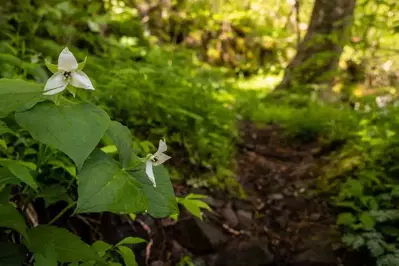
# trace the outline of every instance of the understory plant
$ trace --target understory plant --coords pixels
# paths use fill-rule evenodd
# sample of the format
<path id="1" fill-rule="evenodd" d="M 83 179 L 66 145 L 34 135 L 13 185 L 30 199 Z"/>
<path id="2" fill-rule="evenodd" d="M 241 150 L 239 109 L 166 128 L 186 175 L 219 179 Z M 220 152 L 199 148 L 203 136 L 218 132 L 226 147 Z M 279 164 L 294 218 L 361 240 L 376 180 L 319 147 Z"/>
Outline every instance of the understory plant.
<path id="1" fill-rule="evenodd" d="M 123 265 L 136 265 L 133 251 L 127 245 L 140 243 L 145 240 L 133 237 L 129 237 L 114 245 L 98 240 L 90 246 L 69 230 L 53 225 L 66 214 L 75 215 L 111 212 L 118 215 L 132 215 L 146 213 L 156 218 L 178 216 L 179 210 L 168 172 L 162 164 L 171 157 L 165 154 L 167 148 L 165 140 L 160 141 L 158 151 L 141 158 L 134 149 L 131 131 L 119 122 L 112 120 L 104 110 L 90 103 L 86 102 L 79 96 L 95 89 L 89 78 L 82 70 L 86 60 L 79 65 L 71 52 L 66 47 L 59 56 L 58 65 L 46 64 L 50 71 L 54 73 L 45 85 L 14 79 L 0 79 L 0 152 L 0 265 L 13 265 L 32 264 L 36 266 L 63 265 Z M 46 219 L 36 213 L 37 199 L 44 200 L 46 208 L 62 203 L 63 208 L 54 216 Z M 201 217 L 200 208 L 210 208 L 205 203 L 180 199 L 181 203 L 194 205 L 195 215 Z M 69 98 L 68 90 L 75 97 Z"/>
<path id="2" fill-rule="evenodd" d="M 341 211 L 337 219 L 337 223 L 343 230 L 344 234 L 342 239 L 345 244 L 353 249 L 366 252 L 378 266 L 393 266 L 399 264 L 399 213 L 398 209 L 399 199 L 399 188 L 397 164 L 399 157 L 398 121 L 394 114 L 398 109 L 394 107 L 388 107 L 383 109 L 368 111 L 359 123 L 359 128 L 354 134 L 353 138 L 339 154 L 330 166 L 335 175 L 345 179 L 335 179 L 330 190 L 335 186 L 339 188 L 338 192 L 334 197 L 334 203 Z"/>

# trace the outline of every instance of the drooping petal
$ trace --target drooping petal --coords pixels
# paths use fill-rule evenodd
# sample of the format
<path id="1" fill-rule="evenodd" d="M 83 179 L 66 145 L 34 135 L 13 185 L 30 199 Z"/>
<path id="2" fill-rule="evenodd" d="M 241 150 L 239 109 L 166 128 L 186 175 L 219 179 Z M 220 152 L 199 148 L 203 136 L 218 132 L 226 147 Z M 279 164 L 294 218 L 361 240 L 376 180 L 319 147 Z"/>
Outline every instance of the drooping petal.
<path id="1" fill-rule="evenodd" d="M 72 72 L 71 75 L 71 85 L 75 87 L 81 88 L 89 90 L 95 90 L 89 78 L 84 72 L 79 70 L 80 71 Z"/>
<path id="2" fill-rule="evenodd" d="M 53 95 L 58 93 L 62 91 L 67 87 L 68 83 L 68 82 L 64 77 L 62 72 L 57 72 L 47 80 L 44 90 L 44 95 Z"/>
<path id="3" fill-rule="evenodd" d="M 171 157 L 163 153 L 159 153 L 156 155 L 153 156 L 156 158 L 156 161 L 152 163 L 154 164 L 152 165 L 156 166 L 162 164 L 166 161 L 170 159 Z"/>
<path id="4" fill-rule="evenodd" d="M 59 56 L 58 61 L 58 69 L 60 70 L 69 71 L 73 71 L 77 69 L 78 68 L 78 64 L 76 59 L 70 50 L 67 47 L 63 49 Z"/>
<path id="5" fill-rule="evenodd" d="M 145 170 L 148 177 L 153 184 L 154 187 L 156 187 L 156 183 L 155 178 L 153 171 L 153 164 L 149 159 L 146 163 L 146 168 Z"/>
<path id="6" fill-rule="evenodd" d="M 153 155 L 157 156 L 157 154 L 166 152 L 167 150 L 167 146 L 165 141 L 164 140 L 160 140 L 159 142 L 159 146 L 157 152 Z"/>

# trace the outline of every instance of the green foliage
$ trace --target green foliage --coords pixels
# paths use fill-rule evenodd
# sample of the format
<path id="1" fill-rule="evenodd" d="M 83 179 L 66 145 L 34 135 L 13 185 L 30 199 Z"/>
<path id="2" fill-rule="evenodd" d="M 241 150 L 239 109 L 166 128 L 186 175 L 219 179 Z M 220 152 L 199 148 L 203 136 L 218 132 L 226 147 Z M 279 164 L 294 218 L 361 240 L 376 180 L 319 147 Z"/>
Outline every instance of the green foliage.
<path id="1" fill-rule="evenodd" d="M 336 159 L 346 164 L 339 164 L 340 169 L 334 173 L 342 179 L 335 179 L 333 186 L 338 189 L 337 195 L 333 197 L 336 205 L 342 209 L 342 213 L 338 216 L 337 223 L 343 227 L 347 233 L 343 238 L 343 242 L 354 249 L 366 249 L 375 260 L 377 265 L 396 265 L 399 248 L 397 224 L 399 220 L 399 213 L 396 209 L 398 201 L 398 182 L 396 172 L 397 159 L 399 155 L 397 130 L 399 125 L 396 117 L 397 107 L 391 107 L 382 111 L 374 110 L 370 113 L 365 113 L 356 130 L 343 150 Z M 357 158 L 350 163 L 351 158 Z M 333 163 L 331 167 L 337 167 Z"/>
<path id="2" fill-rule="evenodd" d="M 202 199 L 206 198 L 207 196 L 196 194 L 190 194 L 183 198 L 177 198 L 178 203 L 182 205 L 193 215 L 198 218 L 202 220 L 203 216 L 202 209 L 209 210 L 207 211 L 212 211 L 211 207 L 208 204 L 201 200 Z"/>
<path id="3" fill-rule="evenodd" d="M 28 111 L 16 113 L 15 118 L 18 124 L 30 133 L 34 139 L 48 145 L 50 145 L 66 153 L 74 162 L 80 168 L 85 160 L 94 149 L 104 135 L 110 124 L 110 120 L 107 114 L 101 109 L 95 106 L 88 104 L 76 104 L 74 103 L 61 106 L 44 102 L 37 105 Z"/>

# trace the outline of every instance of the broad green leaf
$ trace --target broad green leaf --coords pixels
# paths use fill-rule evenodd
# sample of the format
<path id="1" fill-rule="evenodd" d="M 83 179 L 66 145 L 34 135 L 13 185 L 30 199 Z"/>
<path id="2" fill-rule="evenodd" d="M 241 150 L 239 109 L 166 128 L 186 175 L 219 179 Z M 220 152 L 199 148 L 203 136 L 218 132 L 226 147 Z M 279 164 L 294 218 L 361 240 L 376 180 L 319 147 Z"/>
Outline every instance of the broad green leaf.
<path id="1" fill-rule="evenodd" d="M 102 109 L 90 104 L 74 104 L 58 106 L 49 102 L 45 102 L 36 105 L 35 107 L 28 111 L 15 114 L 16 121 L 20 126 L 29 131 L 33 138 L 45 144 L 53 146 L 65 153 L 72 159 L 79 168 L 94 149 L 108 128 L 110 123 L 109 117 Z"/>
<path id="2" fill-rule="evenodd" d="M 3 167 L 1 168 L 0 169 L 0 185 L 2 185 L 11 184 L 16 185 L 21 183 L 21 180 L 14 176 L 14 174 L 7 168 Z"/>
<path id="3" fill-rule="evenodd" d="M 23 165 L 17 161 L 12 160 L 8 159 L 0 159 L 0 165 L 9 169 L 10 172 L 17 178 L 31 187 L 36 190 L 37 189 L 37 185 L 34 179 L 27 168 Z"/>
<path id="4" fill-rule="evenodd" d="M 56 266 L 58 265 L 57 261 L 54 257 L 52 258 L 45 257 L 38 253 L 37 253 L 35 254 L 34 255 L 35 261 L 34 266 Z"/>
<path id="5" fill-rule="evenodd" d="M 356 218 L 354 217 L 352 213 L 351 213 L 345 212 L 347 213 L 340 213 L 337 219 L 337 224 L 340 225 L 351 225 L 355 223 L 356 222 Z"/>
<path id="6" fill-rule="evenodd" d="M 101 257 L 105 255 L 106 251 L 107 251 L 113 248 L 113 246 L 103 241 L 99 240 L 92 244 L 92 249 L 93 247 L 96 251 Z"/>
<path id="7" fill-rule="evenodd" d="M 121 255 L 124 261 L 125 265 L 126 266 L 138 266 L 137 262 L 136 262 L 134 253 L 130 248 L 123 246 L 119 246 L 118 248 Z"/>
<path id="8" fill-rule="evenodd" d="M 23 263 L 25 259 L 26 253 L 24 248 L 22 245 L 11 243 L 0 242 L 0 265 L 3 266 L 21 266 Z"/>
<path id="9" fill-rule="evenodd" d="M 125 214 L 142 212 L 146 210 L 148 206 L 147 200 L 143 192 L 141 184 L 137 180 L 124 170 L 110 157 L 100 150 L 95 150 L 83 166 L 78 178 L 79 182 L 78 187 L 78 200 L 76 212 L 80 213 L 109 211 L 116 213 L 123 213 Z"/>
<path id="10" fill-rule="evenodd" d="M 23 217 L 15 207 L 8 203 L 4 203 L 0 204 L 0 227 L 3 227 L 13 229 L 25 236 L 26 236 L 26 234 L 27 226 Z"/>
<path id="11" fill-rule="evenodd" d="M 4 122 L 0 121 L 0 135 L 7 133 L 11 133 L 14 134 L 15 132 L 8 128 L 6 124 Z"/>
<path id="12" fill-rule="evenodd" d="M 112 121 L 110 126 L 107 132 L 108 136 L 111 138 L 118 150 L 120 155 L 120 161 L 122 162 L 122 166 L 125 168 L 128 166 L 131 161 L 133 143 L 131 133 L 129 129 L 118 122 L 116 121 Z"/>
<path id="13" fill-rule="evenodd" d="M 11 196 L 11 186 L 5 186 L 1 187 L 0 185 L 0 204 L 8 204 L 9 200 Z"/>
<path id="14" fill-rule="evenodd" d="M 29 242 L 27 243 L 30 251 L 34 253 L 37 253 L 47 258 L 51 258 L 55 257 L 56 260 L 62 262 L 76 262 L 84 260 L 94 260 L 102 262 L 100 258 L 95 251 L 78 237 L 65 229 L 53 226 L 41 225 L 40 226 L 33 228 L 28 231 Z"/>
<path id="15" fill-rule="evenodd" d="M 167 217 L 173 214 L 179 213 L 179 212 L 172 184 L 171 183 L 169 175 L 167 171 L 163 165 L 159 165 L 154 167 L 154 174 L 156 181 L 157 186 L 155 188 L 144 171 L 139 171 L 131 172 L 136 179 L 142 183 L 144 192 L 148 200 L 149 204 L 148 213 L 152 216 L 156 218 Z"/>
<path id="16" fill-rule="evenodd" d="M 370 229 L 374 228 L 376 222 L 374 218 L 368 213 L 366 212 L 364 212 L 360 214 L 359 219 L 362 224 L 363 224 L 366 229 Z"/>
<path id="17" fill-rule="evenodd" d="M 135 244 L 144 243 L 147 241 L 141 238 L 135 237 L 126 237 L 117 244 L 115 245 L 117 246 L 124 245 Z"/>
<path id="18" fill-rule="evenodd" d="M 205 209 L 209 211 L 211 211 L 211 210 L 210 206 L 206 203 L 200 200 L 205 198 L 208 196 L 196 194 L 190 194 L 183 198 L 178 198 L 178 203 L 182 204 L 188 211 L 196 217 L 202 220 L 203 216 L 202 211 L 201 209 Z"/>
<path id="19" fill-rule="evenodd" d="M 21 80 L 0 79 L 0 117 L 5 117 L 10 113 L 14 111 L 29 109 L 30 108 L 43 99 L 42 93 L 43 89 L 42 85 Z"/>

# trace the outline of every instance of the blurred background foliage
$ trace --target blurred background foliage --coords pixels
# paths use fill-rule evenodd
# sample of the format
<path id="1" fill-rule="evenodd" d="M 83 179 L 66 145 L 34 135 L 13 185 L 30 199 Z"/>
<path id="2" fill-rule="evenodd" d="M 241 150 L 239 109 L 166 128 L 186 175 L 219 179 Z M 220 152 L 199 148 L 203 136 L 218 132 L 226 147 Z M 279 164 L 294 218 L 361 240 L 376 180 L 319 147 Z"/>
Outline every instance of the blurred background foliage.
<path id="1" fill-rule="evenodd" d="M 320 190 L 332 193 L 334 204 L 345 214 L 337 219 L 347 233 L 345 242 L 352 247 L 373 250 L 378 243 L 385 251 L 372 254 L 383 262 L 399 255 L 398 246 L 399 232 L 391 229 L 398 225 L 399 214 L 397 210 L 399 141 L 398 131 L 397 100 L 399 85 L 399 3 L 395 0 L 357 0 L 350 38 L 340 58 L 338 71 L 334 72 L 332 90 L 322 91 L 316 88 L 308 93 L 292 91 L 272 91 L 281 80 L 285 68 L 294 56 L 307 31 L 314 1 L 308 0 L 87 0 L 2 0 L 0 6 L 0 78 L 27 78 L 44 84 L 50 74 L 44 66 L 45 59 L 56 63 L 58 53 L 67 45 L 81 62 L 87 54 L 88 59 L 85 71 L 91 78 L 97 90 L 89 96 L 83 93 L 79 96 L 101 105 L 115 119 L 121 121 L 134 131 L 136 149 L 143 154 L 148 153 L 159 138 L 166 137 L 174 155 L 172 176 L 175 182 L 196 187 L 217 187 L 239 192 L 234 176 L 236 143 L 240 142 L 238 126 L 242 120 L 250 120 L 260 124 L 277 124 L 283 127 L 288 137 L 300 142 L 318 138 L 336 148 L 325 176 L 320 179 Z M 9 154 L 10 148 L 4 140 L 0 140 L 1 154 Z"/>

